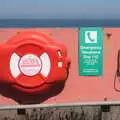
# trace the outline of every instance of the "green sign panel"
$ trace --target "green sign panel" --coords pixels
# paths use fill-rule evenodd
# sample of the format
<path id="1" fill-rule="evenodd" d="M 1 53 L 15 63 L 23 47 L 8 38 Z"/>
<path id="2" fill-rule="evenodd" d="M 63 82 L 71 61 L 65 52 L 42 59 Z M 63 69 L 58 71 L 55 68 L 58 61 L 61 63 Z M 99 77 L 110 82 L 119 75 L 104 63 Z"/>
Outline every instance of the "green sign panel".
<path id="1" fill-rule="evenodd" d="M 102 28 L 92 27 L 88 27 L 90 28 L 80 28 L 79 35 L 79 45 L 78 47 L 79 51 L 78 49 L 79 57 L 79 75 L 82 76 L 101 76 L 103 71 L 103 33 Z"/>

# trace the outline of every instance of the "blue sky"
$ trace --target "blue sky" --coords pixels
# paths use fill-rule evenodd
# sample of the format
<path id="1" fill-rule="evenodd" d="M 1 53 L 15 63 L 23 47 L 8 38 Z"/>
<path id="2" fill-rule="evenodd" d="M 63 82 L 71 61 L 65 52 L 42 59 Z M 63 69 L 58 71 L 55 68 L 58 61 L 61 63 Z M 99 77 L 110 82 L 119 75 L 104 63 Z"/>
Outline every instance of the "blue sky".
<path id="1" fill-rule="evenodd" d="M 49 18 L 53 18 L 78 19 L 90 18 L 93 19 L 108 19 L 106 18 L 116 19 L 120 18 L 120 0 L 0 0 L 0 19 L 5 18 L 42 18 L 40 19 Z"/>

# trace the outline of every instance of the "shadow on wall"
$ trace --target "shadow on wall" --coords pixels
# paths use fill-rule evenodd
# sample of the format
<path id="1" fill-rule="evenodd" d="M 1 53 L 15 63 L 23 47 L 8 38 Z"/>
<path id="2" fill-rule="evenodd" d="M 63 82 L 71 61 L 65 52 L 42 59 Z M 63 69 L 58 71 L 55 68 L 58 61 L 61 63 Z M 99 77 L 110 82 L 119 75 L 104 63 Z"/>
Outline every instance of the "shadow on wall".
<path id="1" fill-rule="evenodd" d="M 6 97 L 12 98 L 13 99 L 17 102 L 21 104 L 39 104 L 43 102 L 49 98 L 58 94 L 64 89 L 65 83 L 66 82 L 61 82 L 54 84 L 50 84 L 50 85 L 49 89 L 45 90 L 41 93 L 31 94 L 22 92 L 9 85 L 5 83 L 0 83 L 0 94 L 1 94 Z"/>

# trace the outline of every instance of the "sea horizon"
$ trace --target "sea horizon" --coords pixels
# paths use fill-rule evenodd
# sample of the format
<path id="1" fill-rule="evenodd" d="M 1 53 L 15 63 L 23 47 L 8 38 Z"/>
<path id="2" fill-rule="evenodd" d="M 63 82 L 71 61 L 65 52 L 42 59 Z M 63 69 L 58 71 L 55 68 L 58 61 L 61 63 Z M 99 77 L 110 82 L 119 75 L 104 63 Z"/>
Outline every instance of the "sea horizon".
<path id="1" fill-rule="evenodd" d="M 31 19 L 33 18 L 28 19 L 16 18 L 15 19 L 9 18 L 11 19 L 0 18 L 0 28 L 3 28 L 16 27 L 14 28 L 19 27 L 23 27 L 27 28 L 32 27 L 30 28 L 39 27 L 120 27 L 120 19 L 57 19 L 59 18 L 53 19 Z"/>

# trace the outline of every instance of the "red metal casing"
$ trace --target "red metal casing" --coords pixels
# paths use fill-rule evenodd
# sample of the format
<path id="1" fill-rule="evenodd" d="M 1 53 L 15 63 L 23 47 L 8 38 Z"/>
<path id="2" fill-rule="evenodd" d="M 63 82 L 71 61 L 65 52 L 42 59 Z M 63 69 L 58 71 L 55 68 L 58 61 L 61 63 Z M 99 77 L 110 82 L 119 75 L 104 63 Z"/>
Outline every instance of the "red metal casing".
<path id="1" fill-rule="evenodd" d="M 23 33 L 18 33 L 18 34 L 7 41 L 7 42 L 0 44 L 0 82 L 7 83 L 16 89 L 23 92 L 28 93 L 33 93 L 42 92 L 45 90 L 49 89 L 53 83 L 54 84 L 61 82 L 65 82 L 67 78 L 68 74 L 68 70 L 70 62 L 70 61 L 67 56 L 67 50 L 65 46 L 61 44 L 56 43 L 54 40 L 47 35 L 43 33 L 39 32 L 21 32 Z"/>

